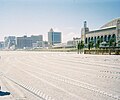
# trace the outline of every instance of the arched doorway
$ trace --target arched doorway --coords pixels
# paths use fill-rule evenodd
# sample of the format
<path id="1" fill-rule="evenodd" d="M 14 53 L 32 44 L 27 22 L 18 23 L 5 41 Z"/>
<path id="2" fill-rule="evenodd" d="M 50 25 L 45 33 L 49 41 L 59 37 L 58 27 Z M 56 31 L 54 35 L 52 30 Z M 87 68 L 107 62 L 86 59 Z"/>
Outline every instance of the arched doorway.
<path id="1" fill-rule="evenodd" d="M 114 33 L 112 36 L 113 41 L 116 42 L 116 35 Z"/>
<path id="2" fill-rule="evenodd" d="M 88 44 L 90 41 L 90 36 L 88 39 Z"/>
<path id="3" fill-rule="evenodd" d="M 104 36 L 104 40 L 106 43 L 107 39 L 107 35 Z"/>
<path id="4" fill-rule="evenodd" d="M 85 44 L 87 44 L 87 37 L 85 40 Z"/>
<path id="5" fill-rule="evenodd" d="M 94 37 L 94 42 L 96 45 L 96 37 Z"/>
<path id="6" fill-rule="evenodd" d="M 101 37 L 97 36 L 97 40 L 101 39 L 99 38 Z"/>
<path id="7" fill-rule="evenodd" d="M 93 37 L 91 37 L 91 41 L 93 41 Z"/>
<path id="8" fill-rule="evenodd" d="M 108 35 L 108 41 L 110 41 L 111 37 L 111 35 Z"/>
<path id="9" fill-rule="evenodd" d="M 101 42 L 103 42 L 103 36 L 101 36 Z"/>

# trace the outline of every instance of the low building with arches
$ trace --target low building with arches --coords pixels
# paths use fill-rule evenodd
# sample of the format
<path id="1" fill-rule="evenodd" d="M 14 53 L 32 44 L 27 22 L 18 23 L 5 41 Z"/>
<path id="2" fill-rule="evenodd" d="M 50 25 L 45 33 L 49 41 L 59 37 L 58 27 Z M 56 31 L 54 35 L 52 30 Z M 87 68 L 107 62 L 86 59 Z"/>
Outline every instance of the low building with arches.
<path id="1" fill-rule="evenodd" d="M 117 47 L 120 47 L 120 18 L 116 18 L 118 19 L 115 19 L 107 23 L 101 27 L 100 28 L 100 29 L 90 31 L 88 27 L 87 28 L 87 23 L 88 22 L 84 21 L 84 26 L 81 30 L 81 40 L 85 42 L 84 43 L 87 45 L 91 42 L 93 42 L 95 45 L 99 40 L 100 43 L 104 42 L 108 42 L 112 39 L 116 44 Z"/>

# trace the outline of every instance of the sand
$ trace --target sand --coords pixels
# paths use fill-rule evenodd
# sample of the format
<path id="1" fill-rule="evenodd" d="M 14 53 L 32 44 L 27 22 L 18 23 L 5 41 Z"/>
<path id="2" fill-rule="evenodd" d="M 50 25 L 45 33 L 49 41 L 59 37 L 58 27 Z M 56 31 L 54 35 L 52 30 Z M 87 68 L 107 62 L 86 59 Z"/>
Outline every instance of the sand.
<path id="1" fill-rule="evenodd" d="M 0 64 L 0 84 L 2 88 L 1 89 L 2 92 L 8 92 L 11 94 L 9 95 L 0 96 L 0 100 L 120 100 L 120 56 L 118 55 L 93 55 L 72 53 L 58 52 L 41 52 L 9 51 L 0 51 L 0 57 L 1 55 Z"/>

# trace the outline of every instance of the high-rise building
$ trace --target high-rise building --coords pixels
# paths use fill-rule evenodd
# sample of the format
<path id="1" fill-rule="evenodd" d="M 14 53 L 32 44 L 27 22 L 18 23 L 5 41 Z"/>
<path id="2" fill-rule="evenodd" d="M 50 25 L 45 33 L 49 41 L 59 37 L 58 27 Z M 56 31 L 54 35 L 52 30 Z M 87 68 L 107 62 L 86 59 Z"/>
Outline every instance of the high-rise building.
<path id="1" fill-rule="evenodd" d="M 30 37 L 24 36 L 22 37 L 17 37 L 17 49 L 30 48 L 32 47 L 32 41 Z"/>
<path id="2" fill-rule="evenodd" d="M 16 43 L 16 37 L 14 36 L 9 36 L 4 38 L 5 44 L 5 48 L 8 49 L 12 46 L 14 45 L 15 47 Z"/>
<path id="3" fill-rule="evenodd" d="M 32 43 L 36 43 L 38 41 L 43 41 L 43 36 L 41 35 L 36 36 L 38 35 L 32 35 L 31 37 Z"/>
<path id="4" fill-rule="evenodd" d="M 35 36 L 33 35 L 30 37 L 25 36 L 21 37 L 17 37 L 17 47 L 18 49 L 29 48 L 33 48 L 34 47 L 36 43 L 44 41 L 43 40 L 43 36 L 41 35 Z"/>
<path id="5" fill-rule="evenodd" d="M 52 28 L 51 28 L 49 32 L 48 33 L 48 42 L 50 46 L 54 45 L 55 44 L 61 43 L 61 32 L 54 32 Z"/>

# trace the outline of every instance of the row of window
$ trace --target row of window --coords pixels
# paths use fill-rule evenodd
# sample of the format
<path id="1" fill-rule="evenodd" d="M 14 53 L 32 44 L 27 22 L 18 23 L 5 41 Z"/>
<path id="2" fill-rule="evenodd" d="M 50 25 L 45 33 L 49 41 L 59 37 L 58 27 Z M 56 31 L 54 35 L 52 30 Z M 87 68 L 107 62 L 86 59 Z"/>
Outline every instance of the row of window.
<path id="1" fill-rule="evenodd" d="M 115 34 L 111 35 L 99 36 L 95 37 L 97 36 L 93 37 L 89 37 L 85 39 L 85 44 L 87 44 L 92 41 L 95 43 L 98 41 L 96 40 L 100 40 L 100 42 L 107 41 L 109 41 L 111 38 L 115 40 L 113 41 L 116 41 L 116 35 Z"/>

